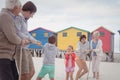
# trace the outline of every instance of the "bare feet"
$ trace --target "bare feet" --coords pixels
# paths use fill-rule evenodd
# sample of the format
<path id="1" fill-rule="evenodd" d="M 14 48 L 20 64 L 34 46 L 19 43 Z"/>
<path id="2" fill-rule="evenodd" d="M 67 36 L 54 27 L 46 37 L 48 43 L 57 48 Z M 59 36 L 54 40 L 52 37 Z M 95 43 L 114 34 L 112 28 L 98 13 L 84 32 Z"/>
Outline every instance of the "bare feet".
<path id="1" fill-rule="evenodd" d="M 96 80 L 99 80 L 99 77 L 97 75 Z"/>
<path id="2" fill-rule="evenodd" d="M 100 79 L 95 79 L 98 80 Z"/>

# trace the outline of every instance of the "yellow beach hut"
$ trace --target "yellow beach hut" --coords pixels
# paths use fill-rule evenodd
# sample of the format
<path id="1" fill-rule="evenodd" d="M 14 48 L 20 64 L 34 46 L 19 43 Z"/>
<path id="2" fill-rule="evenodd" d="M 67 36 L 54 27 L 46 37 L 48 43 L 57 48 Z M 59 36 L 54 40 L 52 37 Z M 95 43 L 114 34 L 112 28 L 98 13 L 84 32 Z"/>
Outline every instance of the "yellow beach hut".
<path id="1" fill-rule="evenodd" d="M 77 46 L 77 42 L 79 41 L 79 36 L 84 34 L 85 36 L 86 34 L 88 40 L 90 37 L 90 32 L 86 30 L 81 29 L 74 27 L 70 27 L 68 28 L 67 28 L 58 32 L 57 33 L 57 45 L 60 50 L 66 50 L 68 45 L 72 45 L 74 49 L 75 50 Z"/>

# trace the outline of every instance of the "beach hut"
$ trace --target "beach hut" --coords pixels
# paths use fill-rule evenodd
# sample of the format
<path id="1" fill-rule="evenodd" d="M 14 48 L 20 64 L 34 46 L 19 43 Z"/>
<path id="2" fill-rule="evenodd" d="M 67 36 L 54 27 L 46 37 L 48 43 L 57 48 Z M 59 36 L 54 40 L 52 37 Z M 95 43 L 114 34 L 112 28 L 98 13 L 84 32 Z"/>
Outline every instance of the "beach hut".
<path id="1" fill-rule="evenodd" d="M 111 31 L 107 29 L 102 26 L 98 28 L 91 33 L 93 33 L 95 31 L 99 31 L 100 33 L 100 38 L 102 41 L 103 45 L 103 49 L 104 53 L 105 53 L 112 59 L 113 59 L 114 47 L 114 33 Z"/>
<path id="2" fill-rule="evenodd" d="M 32 36 L 36 39 L 40 41 L 41 41 L 42 45 L 43 45 L 48 41 L 48 37 L 53 34 L 54 34 L 56 33 L 52 31 L 41 27 L 40 27 L 38 28 L 37 28 L 33 30 L 29 31 Z M 43 47 L 39 46 L 35 45 L 36 44 L 32 44 L 28 47 L 34 49 L 41 49 Z"/>
<path id="3" fill-rule="evenodd" d="M 75 50 L 77 46 L 77 42 L 79 41 L 79 37 L 83 34 L 87 36 L 87 39 L 89 39 L 90 32 L 89 31 L 78 28 L 74 27 L 70 27 L 68 28 L 67 28 L 63 30 L 57 32 L 57 38 L 58 42 L 57 40 L 57 45 L 60 50 L 66 50 L 68 46 L 68 45 L 72 45 L 74 49 Z"/>

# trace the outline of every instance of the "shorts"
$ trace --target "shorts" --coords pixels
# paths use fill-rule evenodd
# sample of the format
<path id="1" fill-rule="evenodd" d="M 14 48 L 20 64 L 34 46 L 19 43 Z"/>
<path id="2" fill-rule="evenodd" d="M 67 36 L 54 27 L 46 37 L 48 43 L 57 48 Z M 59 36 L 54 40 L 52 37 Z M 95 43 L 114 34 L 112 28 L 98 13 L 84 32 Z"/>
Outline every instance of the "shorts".
<path id="1" fill-rule="evenodd" d="M 47 65 L 43 65 L 39 74 L 38 77 L 42 78 L 47 74 L 48 74 L 50 79 L 53 78 L 54 78 L 55 66 Z"/>
<path id="2" fill-rule="evenodd" d="M 29 50 L 27 49 L 22 48 L 22 57 L 21 70 L 21 74 L 29 73 L 34 70 L 34 66 L 32 58 L 32 56 Z M 16 60 L 18 71 L 19 69 L 20 65 L 19 67 L 20 63 L 20 48 L 17 48 L 16 51 L 15 60 Z"/>
<path id="3" fill-rule="evenodd" d="M 66 72 L 74 72 L 74 67 L 66 67 Z"/>

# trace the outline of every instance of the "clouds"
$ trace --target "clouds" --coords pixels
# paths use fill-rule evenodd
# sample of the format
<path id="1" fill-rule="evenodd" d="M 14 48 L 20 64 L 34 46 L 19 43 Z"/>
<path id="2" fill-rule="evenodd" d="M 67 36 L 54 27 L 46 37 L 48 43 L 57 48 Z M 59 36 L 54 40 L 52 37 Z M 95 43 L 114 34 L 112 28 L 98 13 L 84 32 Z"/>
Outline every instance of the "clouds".
<path id="1" fill-rule="evenodd" d="M 56 27 L 57 25 L 58 29 L 54 28 L 54 31 L 58 31 L 61 30 L 61 26 L 63 28 L 67 26 L 74 26 L 74 25 L 79 27 L 80 26 L 88 27 L 89 26 L 88 30 L 90 29 L 92 31 L 90 27 L 92 26 L 93 27 L 102 26 L 100 25 L 107 27 L 112 27 L 114 26 L 119 27 L 120 23 L 120 1 L 118 0 L 52 0 L 48 2 L 48 0 L 33 0 L 33 2 L 37 5 L 38 9 L 38 11 L 35 16 L 34 19 L 35 21 L 36 17 L 39 21 L 38 25 L 40 22 L 42 27 L 43 26 L 44 27 L 45 26 L 50 29 L 49 26 Z M 37 22 L 36 25 L 37 27 Z"/>
<path id="2" fill-rule="evenodd" d="M 110 16 L 115 15 L 119 15 L 120 11 L 118 7 L 120 7 L 118 4 L 117 6 L 118 2 L 116 5 L 115 0 L 113 5 L 112 2 L 108 1 L 110 2 L 99 0 L 100 1 L 96 0 L 89 0 L 91 1 L 87 0 L 83 1 L 85 0 L 63 0 L 65 1 L 61 0 L 57 1 L 59 0 L 52 0 L 49 2 L 46 0 L 43 1 L 40 1 L 42 2 L 38 4 L 42 6 L 39 6 L 39 8 L 43 10 L 43 13 L 45 10 L 45 14 L 47 13 L 48 15 L 52 13 L 53 14 L 59 14 L 59 13 L 71 15 L 75 15 L 79 14 L 79 16 L 89 15 L 93 16 L 92 15 L 98 16 L 102 16 L 104 17 L 110 15 Z"/>
<path id="3" fill-rule="evenodd" d="M 99 24 L 103 25 L 108 24 L 106 25 L 111 24 L 118 24 L 119 22 L 120 15 L 120 11 L 119 7 L 120 7 L 118 3 L 119 0 L 114 1 L 114 5 L 112 0 L 111 1 L 105 0 L 106 1 L 101 0 L 97 1 L 99 0 L 90 0 L 92 1 L 86 0 L 63 0 L 65 1 L 57 0 L 52 0 L 49 2 L 46 0 L 36 3 L 38 4 L 40 2 L 39 10 L 40 9 L 36 15 L 41 15 L 41 19 L 42 18 L 44 22 L 46 18 L 46 22 L 50 23 L 51 24 L 52 22 L 57 23 L 59 22 L 61 26 L 62 25 L 61 22 L 64 23 L 66 22 L 66 24 L 75 23 L 75 24 L 77 23 L 90 25 L 95 24 Z"/>

